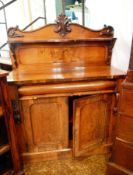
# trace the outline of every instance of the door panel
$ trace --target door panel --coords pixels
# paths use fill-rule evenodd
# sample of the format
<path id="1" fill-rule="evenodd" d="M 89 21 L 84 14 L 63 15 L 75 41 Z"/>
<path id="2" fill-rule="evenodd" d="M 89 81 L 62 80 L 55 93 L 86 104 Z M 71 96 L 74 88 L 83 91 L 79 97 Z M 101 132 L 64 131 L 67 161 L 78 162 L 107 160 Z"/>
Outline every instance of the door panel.
<path id="1" fill-rule="evenodd" d="M 24 141 L 25 139 L 26 148 L 25 152 L 34 152 L 47 151 L 63 149 L 68 147 L 68 110 L 67 99 L 66 97 L 44 98 L 38 98 L 36 97 L 35 99 L 23 100 L 21 102 L 22 123 L 23 127 L 22 131 L 25 136 Z"/>
<path id="2" fill-rule="evenodd" d="M 74 130 L 73 128 L 74 141 L 73 146 L 74 144 L 74 155 L 76 156 L 85 155 L 93 150 L 98 149 L 106 141 L 108 136 L 109 136 L 109 132 L 108 130 L 109 128 L 108 123 L 110 119 L 111 107 L 112 96 L 110 95 L 96 95 L 94 96 L 90 96 L 81 98 L 74 101 Z"/>
<path id="3" fill-rule="evenodd" d="M 123 88 L 122 91 L 121 95 L 120 108 L 120 112 L 121 112 L 127 115 L 131 115 L 133 118 L 133 91 L 131 88 L 130 90 L 128 89 Z"/>
<path id="4" fill-rule="evenodd" d="M 128 142 L 133 143 L 133 117 L 124 115 L 119 115 L 118 119 L 117 132 L 117 137 L 121 138 L 122 139 L 127 141 Z"/>
<path id="5" fill-rule="evenodd" d="M 115 146 L 114 144 L 115 148 L 112 156 L 112 158 L 116 165 L 117 164 L 119 166 L 120 166 L 132 172 L 133 172 L 133 145 L 129 144 L 127 143 L 129 142 L 124 143 L 122 139 L 122 142 L 121 139 L 117 138 L 116 137 Z"/>

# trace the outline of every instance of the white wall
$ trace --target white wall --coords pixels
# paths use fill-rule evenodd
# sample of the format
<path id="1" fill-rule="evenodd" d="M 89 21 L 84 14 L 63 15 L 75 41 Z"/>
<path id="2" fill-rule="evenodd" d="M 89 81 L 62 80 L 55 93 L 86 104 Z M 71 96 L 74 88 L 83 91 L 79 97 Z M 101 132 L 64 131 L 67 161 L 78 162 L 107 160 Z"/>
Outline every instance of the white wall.
<path id="1" fill-rule="evenodd" d="M 56 18 L 56 10 L 55 1 L 57 0 L 49 0 L 51 1 L 47 0 L 46 1 L 46 11 L 47 19 L 47 23 L 51 23 L 55 22 Z"/>
<path id="2" fill-rule="evenodd" d="M 111 25 L 114 27 L 115 32 L 115 36 L 117 39 L 116 43 L 114 47 L 112 59 L 112 65 L 123 70 L 127 70 L 129 62 L 131 45 L 133 30 L 133 0 L 86 0 L 86 4 L 90 12 L 90 18 L 89 27 L 94 29 L 98 29 L 102 28 L 104 24 Z"/>
<path id="3" fill-rule="evenodd" d="M 30 14 L 31 18 L 30 16 L 30 21 L 29 23 L 34 20 L 38 17 L 44 17 L 44 5 L 43 0 L 28 0 Z M 45 0 L 46 12 L 47 23 L 53 23 L 55 21 L 56 17 L 56 11 L 55 0 L 50 0 L 52 1 L 46 0 Z M 37 21 L 33 26 L 32 28 L 31 26 L 31 30 L 34 29 L 35 29 L 44 25 L 45 24 L 45 20 L 43 19 L 41 19 Z M 27 0 L 24 0 L 26 1 L 27 1 Z"/>
<path id="4" fill-rule="evenodd" d="M 11 27 L 16 27 L 14 26 L 19 25 L 20 28 L 23 28 L 26 24 L 27 26 L 29 19 L 28 21 L 28 17 L 26 9 L 24 7 L 24 1 L 22 0 L 18 0 L 16 1 L 10 5 L 5 8 L 7 20 L 7 24 L 8 28 Z M 5 25 L 0 25 L 0 46 L 7 41 L 7 34 L 5 29 Z M 7 51 L 3 51 L 0 53 L 2 57 L 9 57 L 9 52 Z M 0 10 L 0 22 L 6 22 L 4 21 L 3 10 Z M 5 4 L 9 2 L 9 0 L 2 0 L 4 3 Z M 5 45 L 7 46 L 2 49 L 4 50 L 8 50 L 8 45 Z M 2 6 L 1 2 L 0 5 L 1 6 Z"/>
<path id="5" fill-rule="evenodd" d="M 18 25 L 20 29 L 22 29 L 39 16 L 44 17 L 44 11 L 43 0 L 17 0 L 12 4 L 10 5 L 5 8 L 6 12 L 7 20 L 8 27 L 13 27 L 17 25 Z M 48 23 L 53 22 L 55 21 L 56 17 L 56 11 L 55 4 L 55 0 L 50 0 L 52 1 L 46 0 L 46 4 Z M 44 25 L 44 20 L 40 20 L 34 27 L 34 28 L 28 28 L 31 30 L 35 28 L 40 26 Z M 1 9 L 0 14 L 0 21 L 3 20 L 2 14 L 3 14 Z M 3 1 L 5 4 L 10 1 L 8 0 L 4 0 Z M 1 29 L 1 25 L 0 27 Z"/>
<path id="6" fill-rule="evenodd" d="M 16 1 L 10 5 L 5 8 L 7 16 L 7 21 L 8 27 L 13 27 L 17 25 L 22 29 L 24 27 L 29 23 L 29 16 L 28 7 L 26 1 L 28 0 L 18 0 Z M 9 3 L 9 0 L 8 1 Z"/>
<path id="7" fill-rule="evenodd" d="M 5 8 L 6 13 L 7 23 L 8 28 L 12 27 L 19 26 L 20 29 L 22 29 L 38 17 L 44 17 L 44 7 L 43 0 L 18 0 L 13 3 Z M 56 13 L 55 0 L 50 0 L 52 1 L 46 0 L 47 15 L 48 19 L 47 18 L 48 23 L 53 22 L 55 21 L 56 17 Z M 4 25 L 0 25 L 0 46 L 6 42 L 7 40 L 7 36 L 6 32 L 5 27 Z M 33 30 L 39 27 L 44 25 L 45 23 L 44 19 L 40 19 L 33 25 L 26 30 Z M 5 46 L 0 53 L 1 56 L 4 57 L 9 57 L 9 52 L 3 50 L 9 50 L 8 45 Z M 0 22 L 4 22 L 3 10 L 0 10 Z M 9 2 L 11 0 L 2 0 L 4 3 L 5 4 Z M 0 5 L 1 6 L 2 6 L 1 2 Z"/>

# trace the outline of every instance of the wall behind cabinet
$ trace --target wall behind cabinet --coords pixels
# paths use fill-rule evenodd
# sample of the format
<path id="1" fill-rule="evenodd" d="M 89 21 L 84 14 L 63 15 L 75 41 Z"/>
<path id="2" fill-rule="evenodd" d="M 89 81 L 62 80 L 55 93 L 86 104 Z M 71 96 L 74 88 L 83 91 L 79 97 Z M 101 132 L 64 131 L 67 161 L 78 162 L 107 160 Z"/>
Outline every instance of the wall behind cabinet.
<path id="1" fill-rule="evenodd" d="M 133 5 L 133 0 L 86 0 L 86 5 L 88 8 L 90 12 L 90 21 L 89 23 L 91 28 L 99 29 L 100 28 L 105 24 L 114 26 L 115 31 L 114 33 L 117 38 L 117 40 L 114 49 L 112 59 L 112 65 L 123 70 L 127 70 L 128 68 L 129 61 L 130 55 L 131 46 L 133 30 L 133 11 L 132 13 Z"/>

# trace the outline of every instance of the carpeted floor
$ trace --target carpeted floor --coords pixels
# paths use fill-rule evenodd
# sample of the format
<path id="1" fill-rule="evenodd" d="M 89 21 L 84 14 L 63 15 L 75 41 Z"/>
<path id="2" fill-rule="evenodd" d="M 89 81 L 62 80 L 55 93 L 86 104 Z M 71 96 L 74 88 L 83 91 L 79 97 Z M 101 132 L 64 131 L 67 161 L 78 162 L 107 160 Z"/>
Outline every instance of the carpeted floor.
<path id="1" fill-rule="evenodd" d="M 75 159 L 59 160 L 49 161 L 38 163 L 26 164 L 25 167 L 25 175 L 105 175 L 106 165 L 106 160 L 105 156 L 101 155 L 96 155 L 98 156 L 92 156 L 87 158 L 81 159 Z"/>

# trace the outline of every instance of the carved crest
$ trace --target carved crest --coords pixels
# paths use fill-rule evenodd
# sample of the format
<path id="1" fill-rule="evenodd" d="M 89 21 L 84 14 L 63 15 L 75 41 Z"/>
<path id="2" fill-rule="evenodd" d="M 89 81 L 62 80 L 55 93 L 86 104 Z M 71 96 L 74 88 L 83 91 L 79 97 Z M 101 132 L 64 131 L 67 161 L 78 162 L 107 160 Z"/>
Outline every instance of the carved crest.
<path id="1" fill-rule="evenodd" d="M 108 26 L 104 25 L 104 29 L 103 30 L 100 34 L 102 36 L 113 36 L 114 34 L 114 30 L 112 26 Z"/>
<path id="2" fill-rule="evenodd" d="M 19 31 L 19 29 L 17 25 L 16 27 L 12 28 L 14 27 L 9 28 L 8 31 L 8 37 L 13 38 L 19 37 L 23 37 L 23 35 L 19 34 L 17 34 L 17 31 Z"/>
<path id="3" fill-rule="evenodd" d="M 71 29 L 69 25 L 71 20 L 66 16 L 64 14 L 60 14 L 62 15 L 59 15 L 56 21 L 57 25 L 56 30 L 55 28 L 55 32 L 61 34 L 59 35 L 63 36 L 68 33 L 71 32 Z"/>

